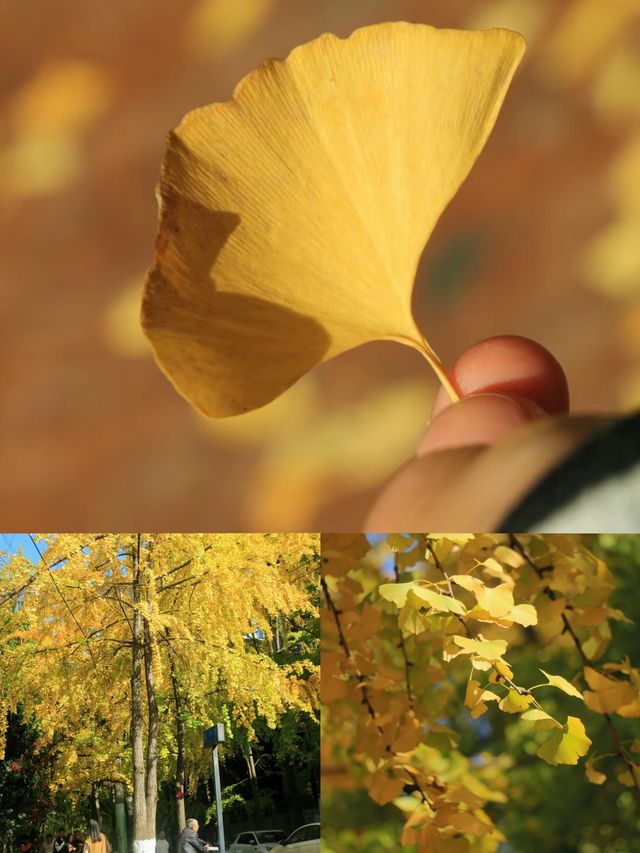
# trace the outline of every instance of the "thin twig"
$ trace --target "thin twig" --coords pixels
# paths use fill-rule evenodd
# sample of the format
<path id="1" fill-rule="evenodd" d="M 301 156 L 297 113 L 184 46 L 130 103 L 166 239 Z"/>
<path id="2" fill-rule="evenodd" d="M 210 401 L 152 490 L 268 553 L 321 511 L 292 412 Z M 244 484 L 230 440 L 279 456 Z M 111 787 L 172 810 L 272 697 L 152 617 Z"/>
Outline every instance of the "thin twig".
<path id="1" fill-rule="evenodd" d="M 405 677 L 407 696 L 411 707 L 413 707 L 414 700 L 413 698 L 410 677 L 411 666 L 413 668 L 413 663 L 409 660 L 402 630 L 400 627 L 400 641 L 399 646 L 401 649 L 404 661 L 405 673 Z M 399 571 L 396 564 L 396 559 L 394 554 L 394 559 L 393 566 L 396 582 L 399 582 Z"/>
<path id="2" fill-rule="evenodd" d="M 329 591 L 325 578 L 321 578 L 321 585 L 327 605 L 333 616 L 338 632 L 339 642 L 352 666 L 361 689 L 362 695 L 362 702 L 366 707 L 371 718 L 382 736 L 384 733 L 376 718 L 376 714 L 371 702 L 364 675 L 360 672 L 355 662 L 346 640 L 339 617 L 340 613 L 337 609 Z M 388 744 L 385 748 L 386 751 L 392 751 Z"/>

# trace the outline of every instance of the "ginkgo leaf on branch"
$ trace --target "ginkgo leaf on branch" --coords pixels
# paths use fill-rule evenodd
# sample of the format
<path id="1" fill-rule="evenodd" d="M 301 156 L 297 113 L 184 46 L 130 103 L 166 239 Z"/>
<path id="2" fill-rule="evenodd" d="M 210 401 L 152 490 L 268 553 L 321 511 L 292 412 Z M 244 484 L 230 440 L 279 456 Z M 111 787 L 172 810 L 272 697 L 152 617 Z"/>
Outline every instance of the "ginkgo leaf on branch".
<path id="1" fill-rule="evenodd" d="M 427 605 L 437 612 L 448 612 L 463 615 L 467 612 L 463 604 L 454 597 L 446 595 L 424 586 L 416 585 L 409 593 L 420 601 L 421 606 Z"/>
<path id="2" fill-rule="evenodd" d="M 374 801 L 381 805 L 391 801 L 402 793 L 405 782 L 397 777 L 389 775 L 388 769 L 384 766 L 375 771 L 371 779 L 369 789 L 369 794 Z"/>
<path id="3" fill-rule="evenodd" d="M 509 713 L 519 713 L 527 710 L 533 701 L 532 697 L 529 695 L 519 693 L 516 689 L 510 689 L 507 695 L 500 701 L 499 706 L 500 710 Z"/>
<path id="4" fill-rule="evenodd" d="M 219 417 L 243 413 L 269 403 L 318 363 L 374 339 L 396 340 L 417 349 L 428 359 L 453 397 L 458 395 L 412 317 L 411 296 L 416 267 L 425 244 L 444 208 L 462 183 L 487 140 L 525 45 L 519 33 L 497 29 L 478 32 L 436 29 L 425 25 L 396 22 L 361 28 L 344 40 L 328 34 L 297 48 L 284 60 L 269 60 L 239 83 L 230 101 L 194 110 L 171 132 L 159 184 L 161 214 L 155 261 L 146 281 L 141 320 L 161 366 L 179 391 L 206 416 Z"/>
<path id="5" fill-rule="evenodd" d="M 404 607 L 406 603 L 408 594 L 415 586 L 414 582 L 406 583 L 393 583 L 380 585 L 379 589 L 379 593 L 383 599 L 393 602 L 399 608 Z"/>
<path id="6" fill-rule="evenodd" d="M 469 708 L 472 718 L 475 719 L 483 714 L 488 708 L 486 702 L 491 701 L 496 701 L 500 698 L 491 691 L 482 688 L 479 681 L 474 679 L 470 679 L 467 685 L 465 697 L 465 705 Z"/>
<path id="7" fill-rule="evenodd" d="M 558 688 L 569 695 L 574 696 L 580 699 L 584 699 L 582 695 L 573 684 L 571 684 L 568 680 L 561 676 L 551 675 L 541 669 L 540 670 L 547 679 L 549 684 Z"/>
<path id="8" fill-rule="evenodd" d="M 577 764 L 579 758 L 587 754 L 591 741 L 587 736 L 582 721 L 578 718 L 569 716 L 562 730 L 555 730 L 549 739 L 537 751 L 537 755 L 551 765 L 563 764 Z"/>
<path id="9" fill-rule="evenodd" d="M 457 647 L 458 651 L 451 654 L 449 658 L 455 657 L 460 654 L 469 654 L 480 659 L 493 662 L 499 660 L 506 651 L 507 647 L 507 642 L 503 640 L 486 640 L 480 635 L 476 638 L 464 637 L 460 635 L 453 635 L 448 639 Z"/>
<path id="10" fill-rule="evenodd" d="M 415 582 L 384 584 L 379 587 L 379 592 L 383 599 L 394 602 L 398 608 L 413 604 L 414 607 L 418 608 L 427 606 L 438 612 L 448 613 L 465 614 L 466 610 L 463 604 L 454 597 L 439 592 L 425 585 Z"/>
<path id="11" fill-rule="evenodd" d="M 586 705 L 591 709 L 599 713 L 613 713 L 632 702 L 636 695 L 636 690 L 628 681 L 618 680 L 604 676 L 591 667 L 585 667 L 584 672 L 585 678 L 591 690 L 585 693 L 584 698 Z"/>
<path id="12" fill-rule="evenodd" d="M 557 728 L 561 728 L 561 726 L 556 720 L 543 710 L 538 708 L 533 708 L 522 713 L 522 719 L 532 723 L 535 729 Z"/>
<path id="13" fill-rule="evenodd" d="M 593 784 L 600 785 L 604 783 L 607 779 L 606 774 L 595 769 L 594 764 L 597 756 L 590 756 L 585 763 L 585 771 L 587 779 Z"/>

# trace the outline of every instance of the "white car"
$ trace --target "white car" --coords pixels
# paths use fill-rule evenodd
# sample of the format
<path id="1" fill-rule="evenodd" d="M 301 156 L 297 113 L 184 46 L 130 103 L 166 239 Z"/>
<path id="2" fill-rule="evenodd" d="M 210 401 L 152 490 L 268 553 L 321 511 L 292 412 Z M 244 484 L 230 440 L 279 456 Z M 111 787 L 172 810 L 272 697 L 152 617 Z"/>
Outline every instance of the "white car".
<path id="1" fill-rule="evenodd" d="M 273 848 L 271 853 L 307 853 L 320 853 L 320 823 L 310 823 L 297 829 L 284 841 L 279 845 Z"/>
<path id="2" fill-rule="evenodd" d="M 228 849 L 228 853 L 271 853 L 272 849 L 281 842 L 285 837 L 285 833 L 280 830 L 257 830 L 240 833 L 235 838 L 233 842 Z"/>

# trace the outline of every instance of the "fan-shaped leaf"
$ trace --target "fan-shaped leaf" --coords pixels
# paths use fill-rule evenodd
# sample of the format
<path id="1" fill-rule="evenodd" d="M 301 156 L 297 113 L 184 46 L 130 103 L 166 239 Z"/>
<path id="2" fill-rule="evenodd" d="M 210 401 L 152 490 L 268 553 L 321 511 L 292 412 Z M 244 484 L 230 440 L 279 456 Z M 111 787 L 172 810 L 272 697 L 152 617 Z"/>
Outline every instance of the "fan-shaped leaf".
<path id="1" fill-rule="evenodd" d="M 154 265 L 146 282 L 141 319 L 158 361 L 178 390 L 206 415 L 217 417 L 248 412 L 273 400 L 313 366 L 355 346 L 376 339 L 394 339 L 422 351 L 454 394 L 440 363 L 417 328 L 411 313 L 411 293 L 418 260 L 436 221 L 468 173 L 486 141 L 525 45 L 521 36 L 506 30 L 467 32 L 396 22 L 361 28 L 345 40 L 327 34 L 294 50 L 285 61 L 269 60 L 240 83 L 231 100 L 192 111 L 170 135 L 160 180 L 161 220 Z"/>

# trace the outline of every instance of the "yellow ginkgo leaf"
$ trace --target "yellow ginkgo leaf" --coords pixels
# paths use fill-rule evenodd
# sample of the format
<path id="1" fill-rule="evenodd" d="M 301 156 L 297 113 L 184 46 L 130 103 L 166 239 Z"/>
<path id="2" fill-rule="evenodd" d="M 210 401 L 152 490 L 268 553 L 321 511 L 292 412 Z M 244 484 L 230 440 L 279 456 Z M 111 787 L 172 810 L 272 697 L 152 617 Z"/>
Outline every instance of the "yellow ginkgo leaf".
<path id="1" fill-rule="evenodd" d="M 159 186 L 161 216 L 155 263 L 147 277 L 141 319 L 160 365 L 179 391 L 207 416 L 220 417 L 253 410 L 273 400 L 316 364 L 373 339 L 396 340 L 418 349 L 427 357 L 454 398 L 457 393 L 412 318 L 411 295 L 415 271 L 426 240 L 484 146 L 525 45 L 521 36 L 505 29 L 476 32 L 437 29 L 424 25 L 396 22 L 361 28 L 345 40 L 327 34 L 294 50 L 285 61 L 271 60 L 242 80 L 230 101 L 193 110 L 170 135 Z"/>
<path id="2" fill-rule="evenodd" d="M 541 669 L 540 670 L 547 679 L 549 684 L 558 688 L 567 694 L 583 700 L 582 695 L 573 684 L 563 677 L 556 675 L 551 675 Z"/>
<path id="3" fill-rule="evenodd" d="M 470 710 L 472 718 L 475 719 L 485 713 L 488 707 L 486 701 L 497 701 L 499 697 L 490 691 L 482 688 L 479 681 L 474 679 L 470 679 L 467 685 L 465 697 L 465 704 Z"/>
<path id="4" fill-rule="evenodd" d="M 528 707 L 532 704 L 533 700 L 530 695 L 523 695 L 514 689 L 510 689 L 508 693 L 499 703 L 500 710 L 509 713 L 519 713 L 527 710 Z"/>
<path id="5" fill-rule="evenodd" d="M 600 785 L 604 783 L 607 779 L 606 774 L 595 769 L 594 764 L 596 757 L 592 756 L 586 760 L 585 767 L 585 772 L 588 780 L 593 784 Z"/>
<path id="6" fill-rule="evenodd" d="M 482 659 L 489 661 L 498 661 L 507 649 L 507 642 L 503 640 L 485 640 L 483 636 L 479 633 L 478 638 L 470 638 L 459 635 L 452 635 L 451 640 L 461 649 L 464 654 L 476 655 Z"/>
<path id="7" fill-rule="evenodd" d="M 584 701 L 590 709 L 599 713 L 613 713 L 634 700 L 637 694 L 633 686 L 628 681 L 612 679 L 604 676 L 591 667 L 585 667 L 584 672 L 585 678 L 591 690 L 584 693 Z"/>
<path id="8" fill-rule="evenodd" d="M 405 783 L 402 779 L 389 775 L 385 767 L 381 767 L 372 775 L 369 788 L 369 793 L 372 799 L 380 805 L 389 802 L 402 793 Z"/>
<path id="9" fill-rule="evenodd" d="M 587 754 L 591 741 L 586 734 L 584 726 L 580 719 L 569 716 L 565 725 L 561 730 L 556 730 L 551 736 L 537 751 L 537 755 L 551 765 L 565 764 L 577 764 L 579 758 Z"/>

